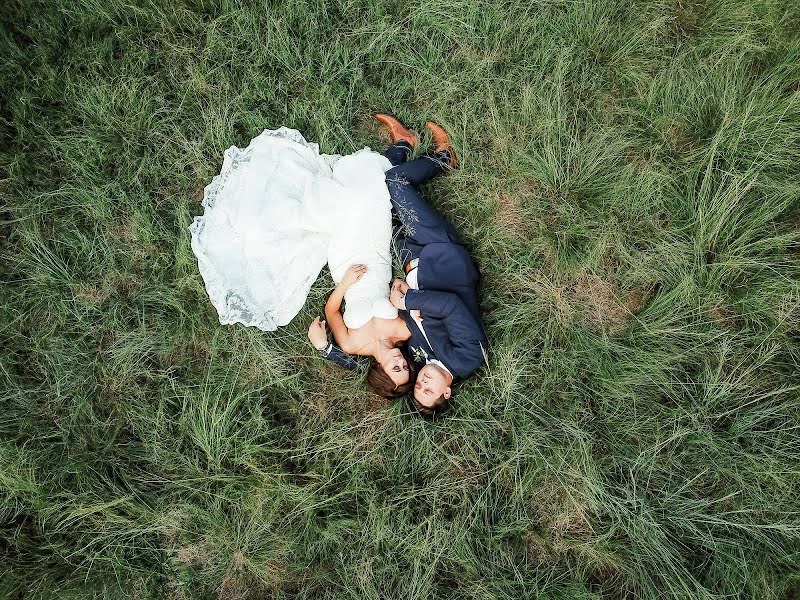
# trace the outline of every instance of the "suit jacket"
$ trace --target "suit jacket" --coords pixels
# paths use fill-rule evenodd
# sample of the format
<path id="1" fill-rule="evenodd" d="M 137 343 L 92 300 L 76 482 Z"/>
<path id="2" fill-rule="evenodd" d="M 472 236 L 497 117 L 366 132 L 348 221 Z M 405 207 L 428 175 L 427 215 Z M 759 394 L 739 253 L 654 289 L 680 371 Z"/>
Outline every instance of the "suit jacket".
<path id="1" fill-rule="evenodd" d="M 345 368 L 352 370 L 357 370 L 362 363 L 361 357 L 356 355 L 351 355 L 346 353 L 337 346 L 335 344 L 329 343 L 327 347 L 319 351 L 321 356 Z"/>
<path id="2" fill-rule="evenodd" d="M 408 342 L 411 353 L 418 361 L 421 357 L 421 350 L 430 357 L 441 361 L 452 373 L 455 379 L 466 379 L 483 363 L 487 341 L 480 318 L 477 293 L 480 274 L 466 250 L 458 243 L 440 242 L 424 245 L 419 252 L 418 290 L 408 289 L 405 298 L 406 310 L 399 312 L 412 334 Z M 425 336 L 420 330 L 415 321 L 409 314 L 410 310 L 420 310 Z"/>

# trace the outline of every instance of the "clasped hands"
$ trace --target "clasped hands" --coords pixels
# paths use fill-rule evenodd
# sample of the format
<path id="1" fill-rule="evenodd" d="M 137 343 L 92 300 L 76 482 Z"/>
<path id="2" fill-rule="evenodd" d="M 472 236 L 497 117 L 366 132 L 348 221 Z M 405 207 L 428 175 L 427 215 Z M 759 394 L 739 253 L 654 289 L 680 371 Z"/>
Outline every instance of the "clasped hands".
<path id="1" fill-rule="evenodd" d="M 405 299 L 406 293 L 410 287 L 404 280 L 397 278 L 392 281 L 390 296 L 390 301 L 393 306 L 399 310 L 406 310 Z"/>
<path id="2" fill-rule="evenodd" d="M 405 296 L 407 291 L 410 287 L 405 281 L 399 278 L 395 278 L 392 283 L 389 298 L 392 305 L 399 310 L 405 310 Z M 339 284 L 341 286 L 346 289 L 361 278 L 367 271 L 367 266 L 362 264 L 356 264 L 349 267 Z"/>

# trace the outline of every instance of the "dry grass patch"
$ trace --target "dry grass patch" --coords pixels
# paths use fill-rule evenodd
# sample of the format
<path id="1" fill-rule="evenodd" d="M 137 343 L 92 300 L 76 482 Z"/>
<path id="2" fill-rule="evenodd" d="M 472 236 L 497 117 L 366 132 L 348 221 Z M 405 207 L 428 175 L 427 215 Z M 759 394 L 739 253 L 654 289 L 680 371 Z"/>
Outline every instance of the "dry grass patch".
<path id="1" fill-rule="evenodd" d="M 570 325 L 573 321 L 575 309 L 570 294 L 571 284 L 567 278 L 566 282 L 561 276 L 553 279 L 543 275 L 542 275 L 531 281 L 531 288 L 539 298 L 544 300 L 548 306 L 551 317 L 556 323 L 562 327 Z"/>
<path id="2" fill-rule="evenodd" d="M 548 273 L 546 263 L 539 269 L 514 273 L 498 279 L 497 286 L 502 293 L 516 298 L 518 302 L 527 301 L 534 296 L 550 315 L 550 320 L 562 329 L 571 326 L 579 320 L 593 330 L 606 332 L 615 335 L 623 332 L 653 298 L 655 286 L 651 284 L 640 285 L 623 294 L 616 283 L 602 278 L 596 274 L 584 271 L 577 274 L 561 274 L 554 269 Z M 547 248 L 542 246 L 542 254 L 547 257 Z"/>
<path id="3" fill-rule="evenodd" d="M 737 329 L 742 325 L 737 314 L 726 301 L 721 299 L 716 302 L 709 310 L 708 312 L 714 322 L 727 328 L 732 330 Z"/>
<path id="4" fill-rule="evenodd" d="M 609 564 L 602 564 L 597 566 L 591 571 L 588 581 L 593 590 L 597 592 L 604 598 L 623 600 L 634 600 L 635 596 L 627 588 L 622 574 L 616 566 Z"/>
<path id="5" fill-rule="evenodd" d="M 382 442 L 396 433 L 395 421 L 391 420 L 390 401 L 371 393 L 371 397 L 367 399 L 364 416 L 356 423 L 354 432 L 353 445 L 353 453 L 362 454 L 365 458 L 380 447 Z M 379 461 L 383 457 L 378 456 L 375 460 Z"/>
<path id="6" fill-rule="evenodd" d="M 583 492 L 576 487 L 567 487 L 554 484 L 548 484 L 537 491 L 536 499 L 539 504 L 540 523 L 552 534 L 554 544 L 558 549 L 563 543 L 564 538 L 569 537 L 584 539 L 588 539 L 594 532 L 590 522 L 591 510 Z"/>
<path id="7" fill-rule="evenodd" d="M 303 404 L 317 419 L 326 420 L 338 415 L 348 414 L 352 419 L 352 415 L 379 415 L 390 406 L 390 402 L 378 396 L 366 387 L 364 376 L 361 371 L 353 372 L 346 372 L 339 366 L 326 360 L 314 375 L 314 383 L 313 390 L 305 398 Z"/>
<path id="8" fill-rule="evenodd" d="M 199 204 L 202 204 L 205 194 L 205 189 L 208 184 L 205 182 L 201 182 L 196 185 L 192 193 L 192 197 L 195 202 Z"/>
<path id="9" fill-rule="evenodd" d="M 625 330 L 638 312 L 644 308 L 652 296 L 652 288 L 647 286 L 638 287 L 622 297 L 616 283 L 605 281 L 595 274 L 587 273 L 577 278 L 572 285 L 571 295 L 583 308 L 583 317 L 586 324 L 593 329 L 606 331 L 612 334 L 618 334 Z"/>
<path id="10" fill-rule="evenodd" d="M 191 544 L 177 548 L 171 559 L 173 565 L 180 567 L 188 567 L 202 570 L 210 567 L 217 561 L 217 554 L 214 549 L 207 541 L 204 541 L 196 544 Z"/>
<path id="11" fill-rule="evenodd" d="M 533 222 L 524 215 L 520 207 L 518 197 L 511 193 L 503 191 L 497 194 L 496 198 L 495 221 L 500 231 L 517 238 L 526 239 L 530 238 L 534 228 Z"/>
<path id="12" fill-rule="evenodd" d="M 252 595 L 254 585 L 251 577 L 244 566 L 244 558 L 242 553 L 238 551 L 234 553 L 231 565 L 223 578 L 217 590 L 218 596 L 218 600 L 245 600 L 254 596 Z"/>
<path id="13" fill-rule="evenodd" d="M 280 559 L 275 559 L 263 562 L 252 562 L 240 549 L 233 553 L 230 565 L 217 590 L 218 600 L 242 600 L 268 598 L 280 590 L 285 585 L 288 571 L 286 562 Z"/>
<path id="14" fill-rule="evenodd" d="M 529 531 L 526 537 L 528 550 L 535 556 L 542 560 L 551 560 L 557 556 L 566 554 L 575 550 L 576 546 L 589 542 L 595 533 L 591 523 L 592 511 L 580 485 L 568 486 L 551 481 L 545 481 L 541 487 L 535 490 L 529 501 L 536 517 L 537 529 Z"/>

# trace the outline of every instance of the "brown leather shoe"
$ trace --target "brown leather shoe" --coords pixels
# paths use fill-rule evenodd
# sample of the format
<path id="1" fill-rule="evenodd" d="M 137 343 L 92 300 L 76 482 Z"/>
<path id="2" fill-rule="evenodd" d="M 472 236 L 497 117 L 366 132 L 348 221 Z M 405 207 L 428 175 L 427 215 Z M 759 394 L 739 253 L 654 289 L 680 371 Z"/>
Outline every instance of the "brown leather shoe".
<path id="1" fill-rule="evenodd" d="M 415 133 L 408 129 L 397 119 L 387 114 L 381 113 L 377 113 L 373 116 L 380 122 L 388 128 L 392 143 L 402 140 L 407 142 L 414 148 L 418 143 L 418 137 Z"/>
<path id="2" fill-rule="evenodd" d="M 425 125 L 431 131 L 433 140 L 435 147 L 434 151 L 437 152 L 445 150 L 450 154 L 450 167 L 453 169 L 457 168 L 457 161 L 451 138 L 444 128 L 443 128 L 435 122 L 428 120 Z"/>

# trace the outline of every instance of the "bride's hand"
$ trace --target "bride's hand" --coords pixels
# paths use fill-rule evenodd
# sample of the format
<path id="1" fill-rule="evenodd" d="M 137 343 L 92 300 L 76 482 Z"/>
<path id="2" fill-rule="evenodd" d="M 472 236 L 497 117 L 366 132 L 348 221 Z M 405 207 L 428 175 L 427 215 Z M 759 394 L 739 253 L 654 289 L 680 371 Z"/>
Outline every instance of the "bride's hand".
<path id="1" fill-rule="evenodd" d="M 328 338 L 326 330 L 325 320 L 321 320 L 318 316 L 311 324 L 308 331 L 308 337 L 313 346 L 318 350 L 324 349 L 328 344 Z"/>
<path id="2" fill-rule="evenodd" d="M 345 288 L 348 288 L 360 279 L 367 271 L 367 266 L 363 264 L 353 264 L 348 269 L 339 284 Z"/>

